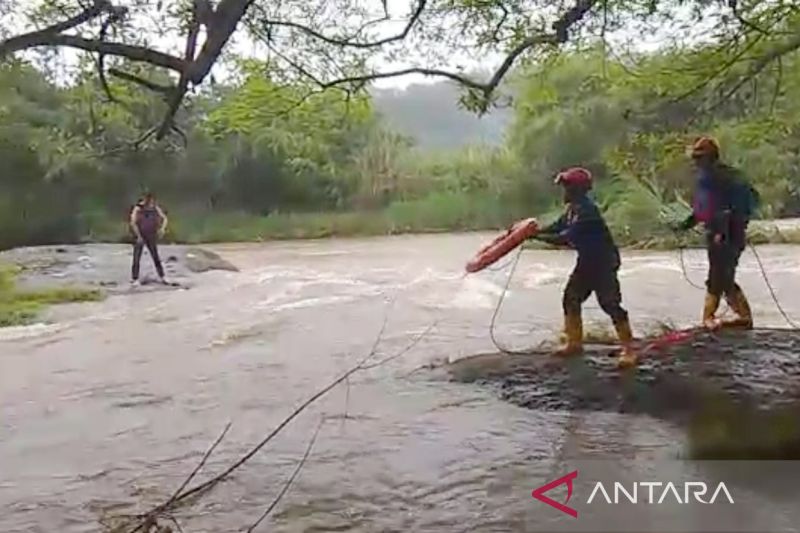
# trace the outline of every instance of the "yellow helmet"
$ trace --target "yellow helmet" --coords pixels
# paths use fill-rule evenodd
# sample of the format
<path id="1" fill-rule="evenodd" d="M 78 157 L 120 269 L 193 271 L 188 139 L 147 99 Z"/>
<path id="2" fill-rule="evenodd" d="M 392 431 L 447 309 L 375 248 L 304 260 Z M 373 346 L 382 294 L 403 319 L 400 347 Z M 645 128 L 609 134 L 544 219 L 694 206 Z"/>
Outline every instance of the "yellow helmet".
<path id="1" fill-rule="evenodd" d="M 697 138 L 691 147 L 690 155 L 694 158 L 706 156 L 711 156 L 717 158 L 719 157 L 720 150 L 719 143 L 713 138 L 709 136 L 702 136 Z"/>

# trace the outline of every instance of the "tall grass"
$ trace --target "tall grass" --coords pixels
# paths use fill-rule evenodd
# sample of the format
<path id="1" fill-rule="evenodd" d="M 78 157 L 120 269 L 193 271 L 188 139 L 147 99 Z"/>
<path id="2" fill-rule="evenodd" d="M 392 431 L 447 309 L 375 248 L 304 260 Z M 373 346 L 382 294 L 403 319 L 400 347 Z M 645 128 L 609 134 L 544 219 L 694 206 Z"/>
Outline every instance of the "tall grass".
<path id="1" fill-rule="evenodd" d="M 391 235 L 405 233 L 422 233 L 503 229 L 519 218 L 537 216 L 544 225 L 553 220 L 564 210 L 558 202 L 540 202 L 538 206 L 530 206 L 516 194 L 480 192 L 434 192 L 417 199 L 396 200 L 381 208 L 346 211 L 273 213 L 265 217 L 243 212 L 174 212 L 170 214 L 170 226 L 165 238 L 167 242 L 191 244 L 223 242 L 256 242 L 274 240 Z M 680 246 L 698 246 L 703 244 L 701 235 L 692 232 L 677 236 L 669 228 L 669 224 L 686 216 L 688 209 L 677 202 L 668 203 L 659 193 L 645 184 L 634 180 L 617 180 L 599 186 L 595 196 L 619 246 L 649 249 L 671 249 Z M 84 240 L 99 242 L 128 242 L 131 236 L 123 217 L 113 217 L 96 211 L 82 220 L 85 226 Z M 755 243 L 800 243 L 800 231 L 779 231 L 766 227 L 754 227 L 751 233 Z"/>
<path id="2" fill-rule="evenodd" d="M 262 216 L 239 212 L 217 213 L 172 213 L 166 240 L 177 243 L 250 242 L 287 239 L 309 239 L 334 237 L 390 235 L 394 234 L 499 229 L 524 216 L 532 216 L 511 199 L 497 195 L 441 192 L 428 195 L 420 199 L 393 201 L 386 208 L 345 212 L 278 213 Z M 114 225 L 101 220 L 92 235 L 96 240 L 115 242 L 128 239 L 125 223 Z"/>

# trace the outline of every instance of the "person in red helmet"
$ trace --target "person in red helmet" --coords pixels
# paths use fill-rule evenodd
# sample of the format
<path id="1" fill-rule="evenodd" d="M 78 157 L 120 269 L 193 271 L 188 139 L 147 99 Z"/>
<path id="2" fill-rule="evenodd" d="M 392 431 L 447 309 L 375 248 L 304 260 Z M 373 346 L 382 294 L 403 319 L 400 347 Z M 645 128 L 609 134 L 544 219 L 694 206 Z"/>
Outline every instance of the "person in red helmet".
<path id="1" fill-rule="evenodd" d="M 551 244 L 572 247 L 577 251 L 577 263 L 569 278 L 563 294 L 564 329 L 566 344 L 557 351 L 556 355 L 568 356 L 582 353 L 583 340 L 582 305 L 594 292 L 602 309 L 612 320 L 622 347 L 618 360 L 619 367 L 635 366 L 637 358 L 632 348 L 633 339 L 627 311 L 623 308 L 618 273 L 621 263 L 619 251 L 607 226 L 597 206 L 587 194 L 592 187 L 592 175 L 586 168 L 572 167 L 558 174 L 554 182 L 563 188 L 563 197 L 566 209 L 563 215 L 555 222 L 538 233 L 534 238 Z"/>
<path id="2" fill-rule="evenodd" d="M 721 162 L 719 144 L 712 137 L 704 136 L 697 138 L 691 147 L 690 155 L 697 169 L 697 178 L 693 202 L 693 212 L 675 228 L 684 232 L 701 222 L 705 226 L 709 268 L 706 283 L 707 288 L 702 317 L 703 325 L 711 330 L 724 325 L 751 330 L 753 323 L 751 309 L 743 291 L 735 280 L 739 258 L 746 245 L 746 230 L 750 219 L 758 205 L 759 196 L 756 190 L 743 178 L 738 170 Z M 723 295 L 731 308 L 738 315 L 735 319 L 723 323 L 716 319 L 715 315 Z"/>

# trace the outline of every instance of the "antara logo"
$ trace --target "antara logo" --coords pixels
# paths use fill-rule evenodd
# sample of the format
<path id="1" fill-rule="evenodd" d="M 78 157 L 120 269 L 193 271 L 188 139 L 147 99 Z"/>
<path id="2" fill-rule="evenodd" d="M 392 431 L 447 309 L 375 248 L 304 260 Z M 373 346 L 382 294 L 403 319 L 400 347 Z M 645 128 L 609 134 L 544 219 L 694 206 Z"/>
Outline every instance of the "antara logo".
<path id="1" fill-rule="evenodd" d="M 596 482 L 586 504 L 590 504 L 596 499 L 600 501 L 604 500 L 608 504 L 619 504 L 622 499 L 635 504 L 641 502 L 651 504 L 661 504 L 674 501 L 679 504 L 687 504 L 696 501 L 703 504 L 714 504 L 721 496 L 733 505 L 734 501 L 724 482 L 720 482 L 708 500 L 703 498 L 709 491 L 707 484 L 703 482 L 694 481 L 683 483 L 682 490 L 672 482 L 665 483 L 659 482 L 634 482 L 629 491 L 622 483 L 614 482 L 613 491 L 608 491 L 602 482 Z M 578 511 L 566 505 L 569 501 L 573 492 L 573 480 L 577 478 L 579 471 L 574 471 L 531 491 L 533 497 L 550 506 L 575 518 L 578 518 Z M 567 498 L 563 504 L 558 502 L 543 494 L 562 484 L 567 484 Z"/>
<path id="2" fill-rule="evenodd" d="M 544 495 L 544 493 L 562 484 L 567 484 L 568 494 L 564 504 L 568 503 L 573 491 L 573 480 L 578 476 L 578 471 L 574 471 L 566 475 L 542 486 L 532 491 L 532 497 L 537 499 L 575 518 L 578 518 L 578 512 L 574 509 L 558 502 Z"/>

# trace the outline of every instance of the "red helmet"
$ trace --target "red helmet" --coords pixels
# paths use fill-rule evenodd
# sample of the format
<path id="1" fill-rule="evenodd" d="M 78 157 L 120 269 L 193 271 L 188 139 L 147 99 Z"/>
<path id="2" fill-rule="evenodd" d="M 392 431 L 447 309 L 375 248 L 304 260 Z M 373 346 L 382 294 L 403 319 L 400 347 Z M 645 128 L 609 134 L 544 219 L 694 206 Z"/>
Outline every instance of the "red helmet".
<path id="1" fill-rule="evenodd" d="M 577 186 L 582 187 L 588 190 L 592 187 L 592 175 L 590 171 L 581 167 L 573 167 L 559 173 L 558 173 L 554 181 L 555 183 L 566 186 Z"/>

